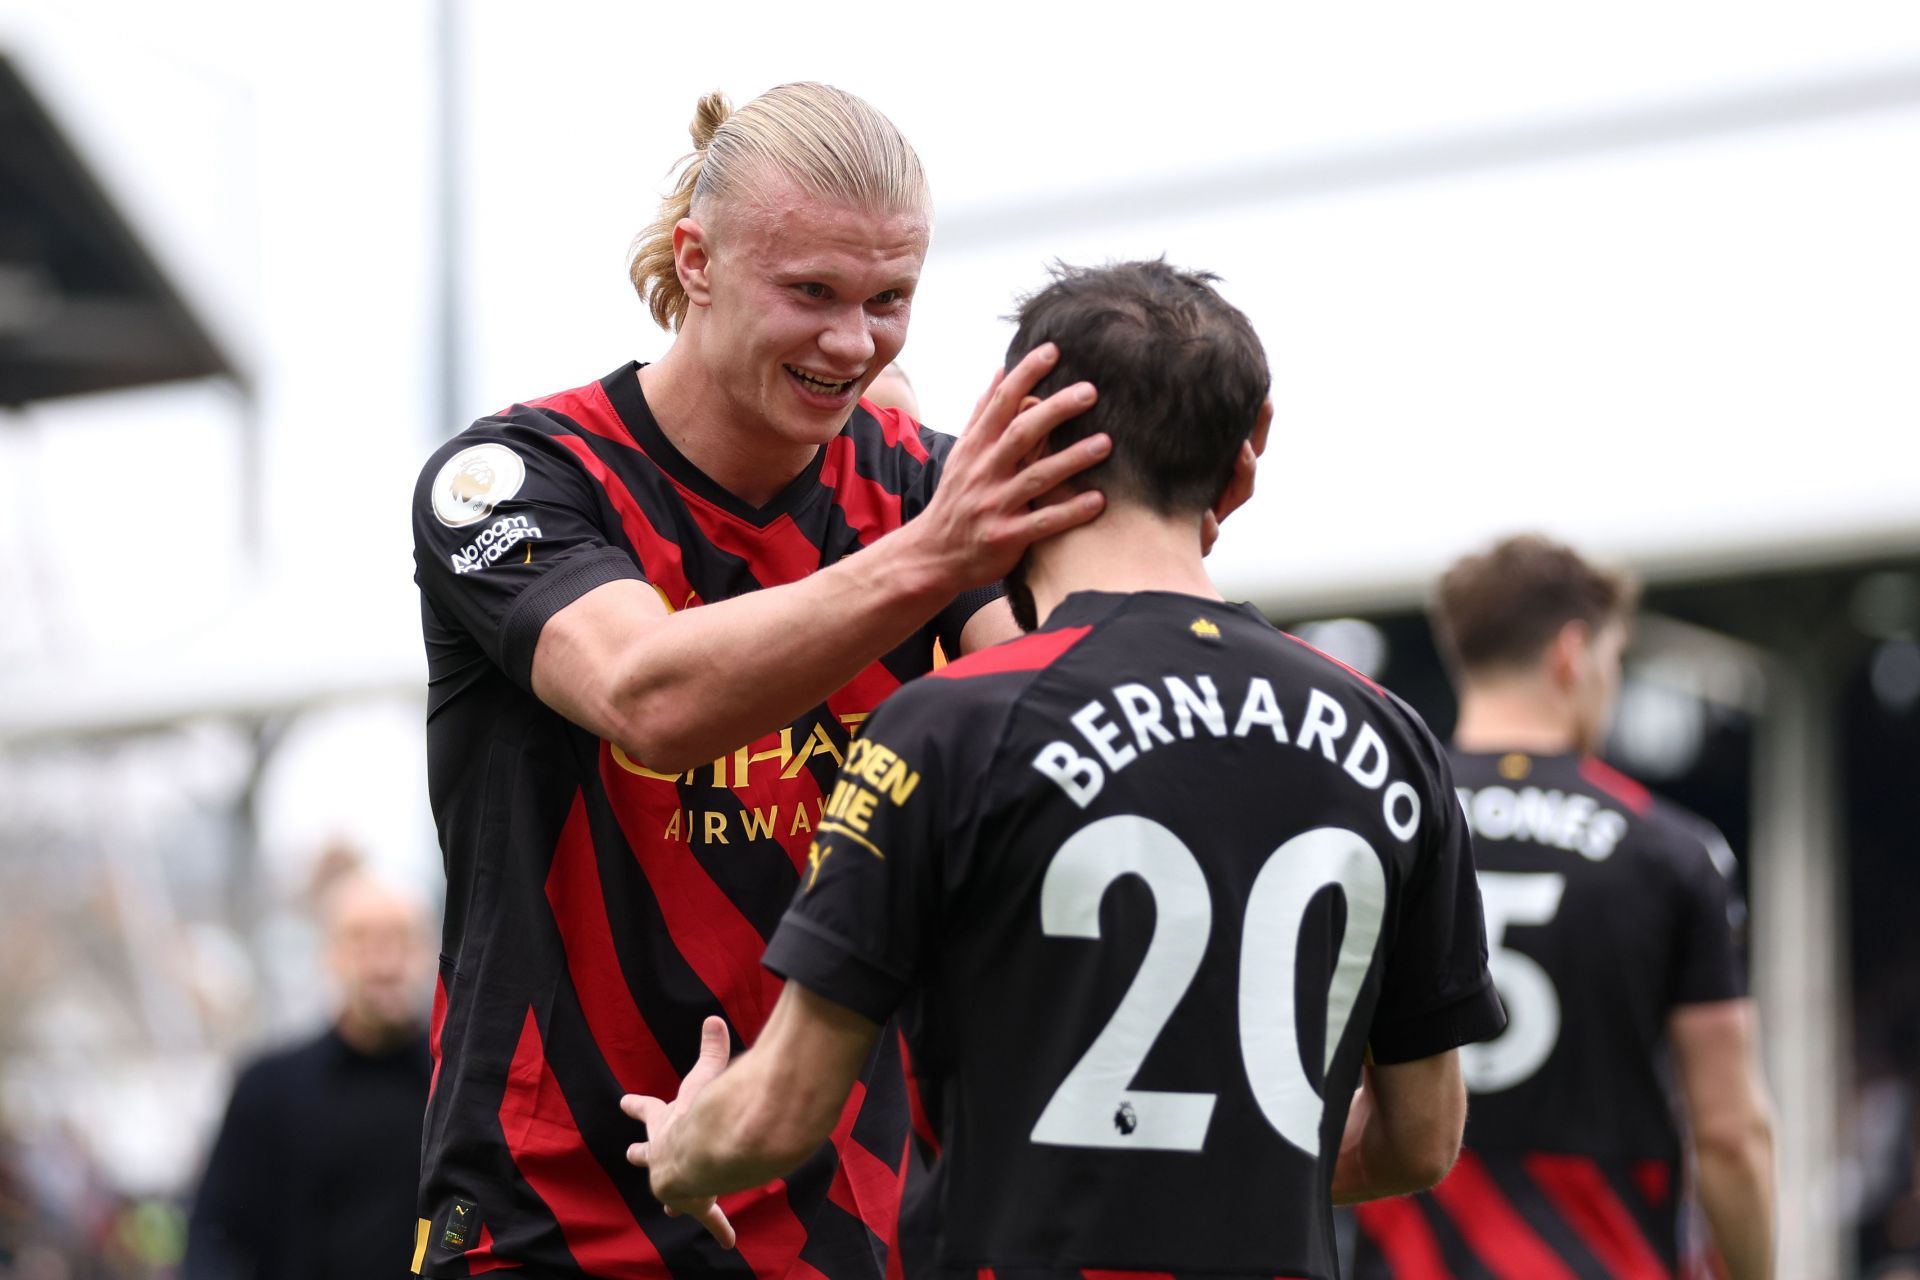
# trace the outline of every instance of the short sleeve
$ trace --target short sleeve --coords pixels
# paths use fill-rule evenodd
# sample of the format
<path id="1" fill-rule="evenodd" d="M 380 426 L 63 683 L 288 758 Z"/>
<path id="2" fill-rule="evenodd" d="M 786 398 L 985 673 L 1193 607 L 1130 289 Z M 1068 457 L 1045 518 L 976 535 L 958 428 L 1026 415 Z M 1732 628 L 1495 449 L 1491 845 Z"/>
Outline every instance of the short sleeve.
<path id="1" fill-rule="evenodd" d="M 565 445 L 538 428 L 499 419 L 484 419 L 437 451 L 420 474 L 413 500 L 416 582 L 437 614 L 472 637 L 491 660 L 523 687 L 530 687 L 534 649 L 545 621 L 587 592 L 615 579 L 643 577 L 632 556 L 605 537 L 593 482 Z"/>
<path id="2" fill-rule="evenodd" d="M 935 733 L 941 722 L 925 684 L 910 685 L 883 705 L 852 744 L 810 845 L 798 893 L 770 941 L 764 963 L 776 973 L 877 1022 L 886 1021 L 920 973 L 940 924 L 952 766 Z"/>
<path id="3" fill-rule="evenodd" d="M 1703 823 L 1697 837 L 1684 840 L 1677 858 L 1681 899 L 1670 996 L 1670 1004 L 1702 1003 L 1738 998 L 1748 994 L 1740 943 L 1745 915 L 1744 904 L 1732 879 L 1738 870 L 1730 848 L 1718 831 Z"/>
<path id="4" fill-rule="evenodd" d="M 1491 981 L 1483 915 L 1473 862 L 1471 840 L 1444 754 L 1435 747 L 1430 754 L 1432 772 L 1428 793 L 1421 799 L 1430 816 L 1422 855 L 1406 882 L 1368 1045 L 1376 1062 L 1406 1062 L 1435 1055 L 1466 1043 L 1488 1039 L 1503 1031 L 1507 1019 Z"/>

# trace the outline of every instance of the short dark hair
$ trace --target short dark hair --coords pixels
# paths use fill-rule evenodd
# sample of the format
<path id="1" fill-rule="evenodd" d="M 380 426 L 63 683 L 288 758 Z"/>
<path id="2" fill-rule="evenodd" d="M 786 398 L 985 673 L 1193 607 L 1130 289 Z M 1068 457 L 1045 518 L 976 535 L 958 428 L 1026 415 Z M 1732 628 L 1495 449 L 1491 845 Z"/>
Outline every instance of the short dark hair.
<path id="1" fill-rule="evenodd" d="M 1611 621 L 1627 622 L 1637 602 L 1638 587 L 1627 574 L 1589 564 L 1570 548 L 1537 534 L 1507 537 L 1487 551 L 1462 558 L 1443 574 L 1429 613 L 1440 649 L 1456 673 L 1469 676 L 1527 667 L 1539 659 L 1566 623 L 1580 620 L 1596 631 Z"/>
<path id="2" fill-rule="evenodd" d="M 1105 461 L 1081 474 L 1080 484 L 1101 489 L 1111 501 L 1137 501 L 1164 515 L 1198 513 L 1213 505 L 1231 479 L 1235 457 L 1255 425 L 1270 383 L 1266 354 L 1246 317 L 1217 294 L 1212 273 L 1183 271 L 1157 259 L 1086 268 L 1055 264 L 1052 283 L 1021 300 L 1005 362 L 1010 370 L 1031 350 L 1049 341 L 1059 346 L 1060 361 L 1032 392 L 1041 398 L 1083 379 L 1097 388 L 1097 404 L 1053 430 L 1050 446 L 1056 450 L 1100 431 L 1112 437 L 1113 451 Z"/>

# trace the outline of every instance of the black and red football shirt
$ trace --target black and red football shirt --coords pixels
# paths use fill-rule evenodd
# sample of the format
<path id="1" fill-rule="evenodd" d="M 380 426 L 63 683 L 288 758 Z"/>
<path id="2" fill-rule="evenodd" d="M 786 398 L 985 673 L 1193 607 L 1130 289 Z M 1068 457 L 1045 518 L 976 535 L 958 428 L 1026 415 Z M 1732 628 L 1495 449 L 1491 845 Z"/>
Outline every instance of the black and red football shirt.
<path id="1" fill-rule="evenodd" d="M 1453 753 L 1461 807 L 1473 832 L 1495 980 L 1511 1021 L 1501 1038 L 1470 1048 L 1463 1058 L 1471 1098 L 1464 1153 L 1455 1171 L 1430 1194 L 1361 1206 L 1358 1277 L 1438 1277 L 1649 1278 L 1673 1275 L 1678 1266 L 1683 1169 L 1664 1037 L 1667 1019 L 1676 1006 L 1741 997 L 1746 989 L 1737 939 L 1744 911 L 1732 884 L 1735 860 L 1715 829 L 1590 756 Z"/>
<path id="2" fill-rule="evenodd" d="M 664 775 L 550 710 L 529 691 L 534 648 L 546 620 L 591 589 L 617 579 L 643 579 L 676 611 L 795 581 L 876 541 L 927 505 L 952 439 L 865 404 L 780 496 L 763 508 L 748 507 L 691 466 L 658 428 L 630 363 L 600 381 L 485 418 L 441 448 L 423 470 L 414 499 L 415 556 L 429 666 L 428 740 L 431 801 L 445 859 L 448 896 L 433 1032 L 437 1068 L 425 1126 L 414 1270 L 430 1276 L 465 1276 L 515 1266 L 545 1277 L 794 1276 L 847 1280 L 884 1276 L 909 1128 L 896 1041 L 882 1046 L 831 1142 L 784 1182 L 727 1200 L 740 1250 L 723 1252 L 687 1219 L 668 1219 L 623 1151 L 641 1132 L 617 1108 L 622 1092 L 672 1096 L 696 1053 L 703 1017 L 720 1013 L 745 1044 L 754 1040 L 780 989 L 759 958 L 795 888 L 829 788 L 858 725 L 900 683 L 929 670 L 936 635 L 954 653 L 965 617 L 992 593 L 968 596 L 797 721 L 683 775 Z"/>
<path id="3" fill-rule="evenodd" d="M 1406 705 L 1242 607 L 1177 593 L 1072 594 L 1032 635 L 963 659 L 895 694 L 862 732 L 813 838 L 808 878 L 768 949 L 770 968 L 878 1022 L 899 1010 L 917 1088 L 923 1141 L 937 1149 L 927 1183 L 912 1190 L 901 1225 L 907 1274 L 1009 1280 L 1077 1280 L 1113 1270 L 1213 1277 L 1335 1277 L 1329 1190 L 1345 1117 L 1366 1050 L 1383 1063 L 1425 1058 L 1499 1031 L 1468 839 L 1441 748 Z"/>

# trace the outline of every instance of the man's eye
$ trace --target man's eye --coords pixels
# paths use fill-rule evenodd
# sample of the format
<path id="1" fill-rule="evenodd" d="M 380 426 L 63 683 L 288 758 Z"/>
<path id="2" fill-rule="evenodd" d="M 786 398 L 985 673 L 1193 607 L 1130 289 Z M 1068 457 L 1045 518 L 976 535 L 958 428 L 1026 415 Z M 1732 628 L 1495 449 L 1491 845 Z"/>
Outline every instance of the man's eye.
<path id="1" fill-rule="evenodd" d="M 804 296 L 815 299 L 824 299 L 830 296 L 830 291 L 825 285 L 815 282 L 807 282 L 796 286 Z"/>
<path id="2" fill-rule="evenodd" d="M 881 305 L 890 305 L 903 299 L 904 291 L 897 289 L 884 291 L 871 299 L 872 304 Z"/>

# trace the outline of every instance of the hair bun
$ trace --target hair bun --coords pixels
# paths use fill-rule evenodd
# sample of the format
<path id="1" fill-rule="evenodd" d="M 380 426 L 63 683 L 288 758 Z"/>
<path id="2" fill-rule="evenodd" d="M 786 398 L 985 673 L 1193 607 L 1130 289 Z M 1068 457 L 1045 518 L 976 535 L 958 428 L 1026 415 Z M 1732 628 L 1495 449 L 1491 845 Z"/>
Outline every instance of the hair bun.
<path id="1" fill-rule="evenodd" d="M 690 125 L 691 139 L 698 150 L 705 152 L 716 131 L 732 115 L 732 107 L 724 93 L 717 90 L 703 96 L 697 103 L 695 114 Z"/>

